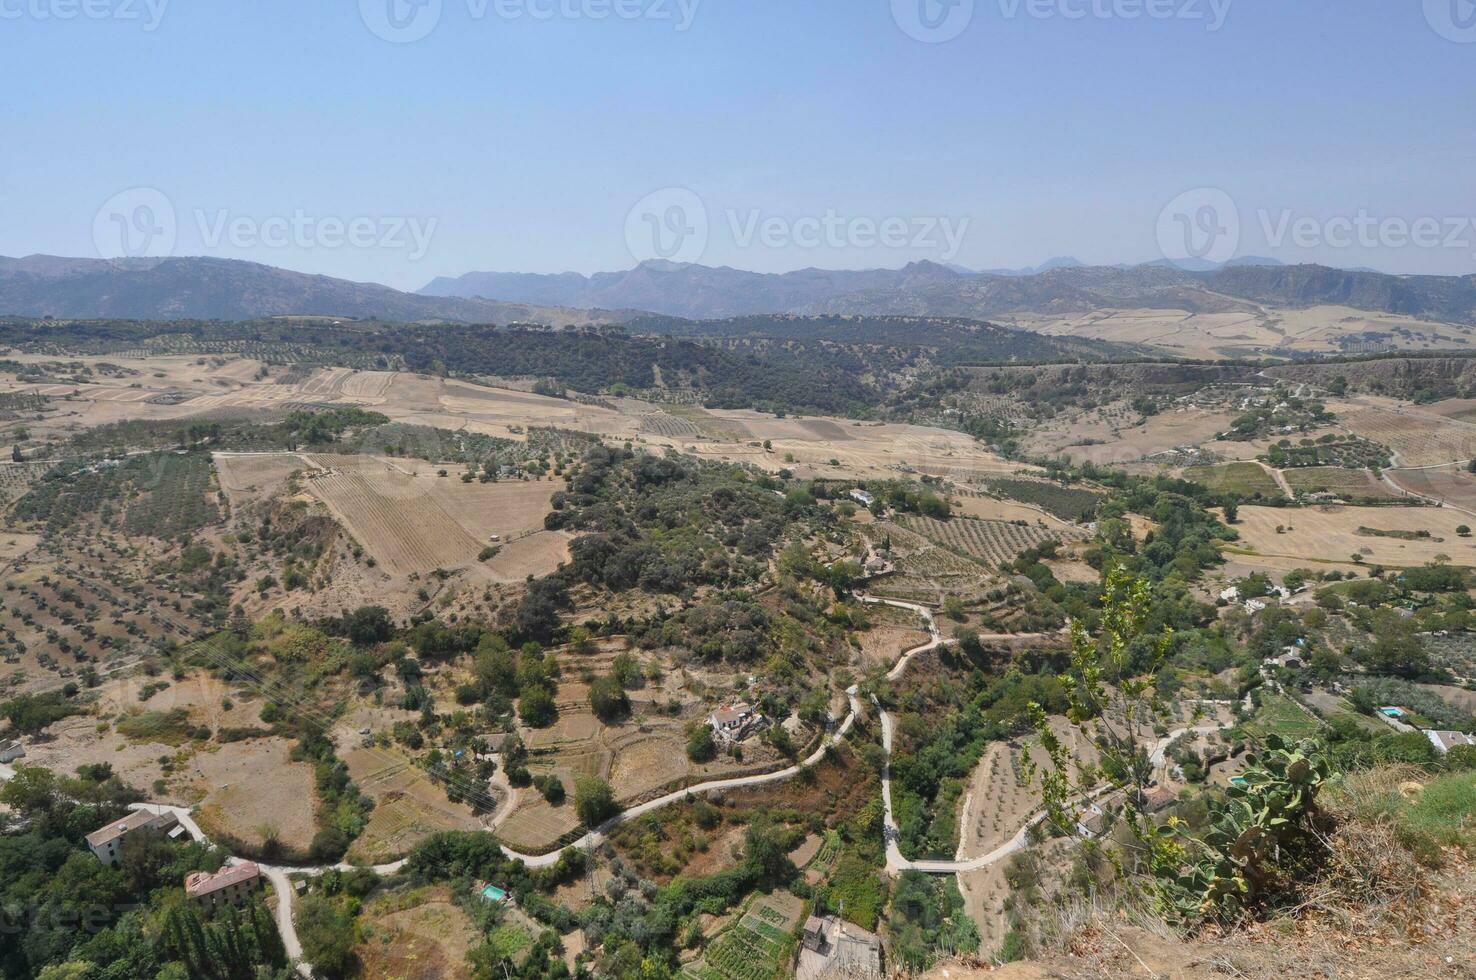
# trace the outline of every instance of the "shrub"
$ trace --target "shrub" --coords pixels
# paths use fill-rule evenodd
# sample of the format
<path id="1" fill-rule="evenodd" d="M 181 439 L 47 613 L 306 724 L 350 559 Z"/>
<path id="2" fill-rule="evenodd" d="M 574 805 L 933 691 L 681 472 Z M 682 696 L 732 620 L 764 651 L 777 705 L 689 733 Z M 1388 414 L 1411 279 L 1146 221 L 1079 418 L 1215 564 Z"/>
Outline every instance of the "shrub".
<path id="1" fill-rule="evenodd" d="M 627 715 L 630 710 L 630 703 L 621 680 L 612 674 L 597 678 L 590 686 L 589 699 L 592 710 L 599 719 L 607 723 L 613 722 Z"/>
<path id="2" fill-rule="evenodd" d="M 581 821 L 587 826 L 592 828 L 597 826 L 616 813 L 619 808 L 615 801 L 613 791 L 609 783 L 596 777 L 583 777 L 576 782 L 576 811 Z"/>
<path id="3" fill-rule="evenodd" d="M 533 686 L 524 690 L 519 702 L 519 716 L 523 723 L 534 728 L 548 727 L 557 719 L 557 709 L 553 694 L 548 688 L 541 686 Z"/>
<path id="4" fill-rule="evenodd" d="M 693 732 L 687 744 L 686 751 L 690 760 L 697 763 L 704 763 L 712 760 L 716 753 L 716 745 L 709 727 L 704 723 Z"/>

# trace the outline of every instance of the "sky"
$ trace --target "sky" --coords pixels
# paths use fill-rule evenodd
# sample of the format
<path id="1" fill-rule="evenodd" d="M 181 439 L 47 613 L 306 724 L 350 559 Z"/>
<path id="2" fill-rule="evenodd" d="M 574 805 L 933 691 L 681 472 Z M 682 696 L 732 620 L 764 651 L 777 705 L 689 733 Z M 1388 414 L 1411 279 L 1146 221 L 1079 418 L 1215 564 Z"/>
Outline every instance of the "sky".
<path id="1" fill-rule="evenodd" d="M 289 0 L 0 0 L 0 255 L 214 255 L 415 290 L 433 278 L 478 270 L 593 273 L 656 257 L 757 270 L 893 267 L 924 258 L 974 269 L 1029 266 L 1065 254 L 1091 264 L 1254 255 L 1405 273 L 1476 274 L 1476 5 L 1466 0 Z"/>

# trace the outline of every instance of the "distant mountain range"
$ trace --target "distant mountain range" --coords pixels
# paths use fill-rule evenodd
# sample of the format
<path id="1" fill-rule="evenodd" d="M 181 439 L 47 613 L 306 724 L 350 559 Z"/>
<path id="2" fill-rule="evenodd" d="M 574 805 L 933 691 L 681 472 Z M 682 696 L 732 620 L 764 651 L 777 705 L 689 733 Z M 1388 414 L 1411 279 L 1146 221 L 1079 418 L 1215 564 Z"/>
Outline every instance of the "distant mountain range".
<path id="1" fill-rule="evenodd" d="M 942 316 L 982 320 L 1024 314 L 1065 315 L 1106 308 L 1182 309 L 1204 313 L 1256 303 L 1295 307 L 1328 304 L 1348 305 L 1363 310 L 1460 323 L 1476 323 L 1476 277 L 1395 276 L 1364 270 L 1343 270 L 1311 265 L 1286 266 L 1271 259 L 1250 257 L 1202 270 L 1186 270 L 1166 262 L 1134 266 L 1083 266 L 1070 259 L 1054 259 L 1039 270 L 970 272 L 932 262 L 914 262 L 901 269 L 848 271 L 808 269 L 776 274 L 654 261 L 618 273 L 552 275 L 483 273 L 433 280 L 421 294 L 444 298 L 483 298 L 571 307 L 636 310 L 689 319 L 733 318 L 760 313 L 859 314 L 878 316 Z"/>
<path id="2" fill-rule="evenodd" d="M 1284 266 L 1265 259 L 1245 259 L 1206 271 L 1187 271 L 1165 263 L 1134 266 L 1083 266 L 1070 259 L 1053 259 L 1040 271 L 968 272 L 931 262 L 915 262 L 900 269 L 844 270 L 807 269 L 779 274 L 650 261 L 627 271 L 594 275 L 481 273 L 433 281 L 418 294 L 242 261 L 199 257 L 116 261 L 35 255 L 20 259 L 0 258 L 0 314 L 77 318 L 242 320 L 285 315 L 316 315 L 412 322 L 588 324 L 627 323 L 655 315 L 695 321 L 767 314 L 838 315 L 987 320 L 1033 316 L 1067 316 L 1103 309 L 1181 309 L 1193 312 L 1245 309 L 1253 304 L 1289 308 L 1329 304 L 1459 324 L 1476 323 L 1476 277 L 1399 276 L 1310 265 Z"/>
<path id="3" fill-rule="evenodd" d="M 506 302 L 476 298 L 434 297 L 404 292 L 386 286 L 300 273 L 251 262 L 199 257 L 188 258 L 103 260 L 34 255 L 19 259 L 0 257 L 0 314 L 70 318 L 246 320 L 279 315 L 318 315 L 401 321 L 447 321 L 506 324 L 518 322 L 555 324 L 609 322 L 610 318 L 595 312 L 547 309 L 520 301 Z"/>

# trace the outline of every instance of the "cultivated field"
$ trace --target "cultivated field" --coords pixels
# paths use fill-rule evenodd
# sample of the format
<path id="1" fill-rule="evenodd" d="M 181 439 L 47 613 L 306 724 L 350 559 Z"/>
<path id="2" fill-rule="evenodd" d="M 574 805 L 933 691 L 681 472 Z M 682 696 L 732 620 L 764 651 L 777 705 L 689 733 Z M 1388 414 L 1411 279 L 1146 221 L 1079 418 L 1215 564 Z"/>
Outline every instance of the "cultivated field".
<path id="1" fill-rule="evenodd" d="M 1346 499 L 1376 499 L 1395 498 L 1402 496 L 1368 470 L 1356 470 L 1337 467 L 1308 467 L 1285 470 L 1283 475 L 1290 486 L 1299 494 L 1330 493 Z"/>
<path id="2" fill-rule="evenodd" d="M 996 568 L 1013 560 L 1020 552 L 1047 541 L 1064 543 L 1084 537 L 1086 533 L 1074 529 L 1042 527 L 1038 525 L 979 520 L 970 518 L 952 518 L 945 521 L 913 515 L 904 515 L 897 519 L 901 525 L 942 545 L 950 550 L 978 558 L 991 568 Z"/>
<path id="3" fill-rule="evenodd" d="M 948 549 L 901 523 L 880 522 L 862 526 L 863 533 L 874 543 L 890 538 L 896 571 L 871 583 L 870 591 L 879 595 L 912 601 L 937 602 L 945 595 L 968 596 L 995 580 L 995 576 L 977 561 Z M 1005 525 L 1023 531 L 1015 525 Z M 914 520 L 904 516 L 901 520 Z"/>
<path id="4" fill-rule="evenodd" d="M 1179 356 L 1200 359 L 1254 356 L 1269 351 L 1330 352 L 1358 351 L 1360 339 L 1364 334 L 1378 334 L 1378 350 L 1393 345 L 1400 349 L 1424 350 L 1469 347 L 1476 339 L 1469 327 L 1332 305 L 1292 309 L 1257 305 L 1249 301 L 1220 298 L 1224 307 L 1201 311 L 1153 309 L 1104 309 L 1062 317 L 1027 315 L 1017 318 L 1018 325 L 1052 335 L 1068 335 L 1156 347 Z"/>
<path id="5" fill-rule="evenodd" d="M 1069 412 L 1032 430 L 1026 438 L 1025 445 L 1031 454 L 1063 455 L 1078 463 L 1087 462 L 1102 464 L 1129 462 L 1212 440 L 1233 422 L 1234 416 L 1224 412 L 1187 408 L 1166 412 L 1144 419 L 1122 402 L 1088 412 Z"/>
<path id="6" fill-rule="evenodd" d="M 267 499 L 281 492 L 292 473 L 312 469 L 312 465 L 305 455 L 293 453 L 216 453 L 213 457 L 220 489 L 225 492 L 232 507 L 239 508 L 247 504 Z"/>
<path id="7" fill-rule="evenodd" d="M 1376 404 L 1362 404 L 1338 411 L 1339 421 L 1355 434 L 1390 447 L 1395 453 L 1394 463 L 1401 466 L 1425 466 L 1476 458 L 1476 424 L 1446 418 L 1407 407 L 1395 408 L 1393 403 L 1382 400 Z"/>
<path id="8" fill-rule="evenodd" d="M 1284 496 L 1272 475 L 1265 471 L 1259 464 L 1250 462 L 1236 462 L 1220 465 L 1192 467 L 1185 469 L 1182 475 L 1184 479 L 1201 484 L 1219 493 L 1234 493 L 1246 498 L 1257 496 L 1273 499 L 1278 499 Z"/>
<path id="9" fill-rule="evenodd" d="M 776 975 L 783 965 L 781 961 L 793 951 L 793 938 L 805 905 L 800 900 L 785 892 L 775 892 L 753 901 L 735 923 L 722 932 L 704 953 L 701 959 L 685 968 L 682 975 L 689 980 L 765 980 Z"/>
<path id="10" fill-rule="evenodd" d="M 1356 553 L 1367 563 L 1406 567 L 1428 563 L 1443 555 L 1460 565 L 1476 565 L 1476 539 L 1459 537 L 1456 527 L 1472 521 L 1470 516 L 1442 507 L 1349 507 L 1332 505 L 1292 510 L 1241 506 L 1236 527 L 1241 540 L 1229 548 L 1230 552 L 1292 558 L 1307 566 L 1329 562 L 1346 563 Z M 1360 528 L 1387 533 L 1412 534 L 1427 530 L 1431 537 L 1407 539 L 1360 532 Z"/>
<path id="11" fill-rule="evenodd" d="M 437 468 L 419 461 L 360 456 L 308 456 L 315 469 L 304 474 L 304 486 L 320 499 L 361 545 L 394 575 L 425 574 L 437 568 L 478 567 L 497 575 L 497 561 L 479 563 L 478 556 L 496 534 L 504 546 L 517 538 L 540 532 L 550 498 L 563 484 L 537 481 L 464 482 L 452 476 L 440 477 Z M 567 556 L 562 536 L 546 535 L 535 545 L 522 547 L 513 557 L 513 575 L 541 565 L 544 574 Z"/>
<path id="12" fill-rule="evenodd" d="M 1386 470 L 1385 474 L 1399 486 L 1412 493 L 1441 500 L 1450 505 L 1470 511 L 1476 511 L 1476 477 L 1462 465 L 1453 465 L 1448 467 L 1413 470 Z"/>
<path id="13" fill-rule="evenodd" d="M 483 826 L 467 805 L 448 801 L 445 789 L 433 783 L 423 771 L 394 749 L 354 747 L 340 750 L 339 755 L 362 792 L 376 802 L 364 831 L 352 846 L 348 857 L 368 863 L 384 863 L 404 856 L 421 840 L 434 833 L 447 830 L 477 830 Z"/>
<path id="14" fill-rule="evenodd" d="M 388 980 L 468 980 L 473 974 L 466 957 L 468 951 L 482 941 L 482 935 L 465 912 L 453 902 L 449 887 L 442 885 L 374 896 L 365 904 L 360 921 L 364 933 L 356 951 L 362 967 L 360 976 Z"/>

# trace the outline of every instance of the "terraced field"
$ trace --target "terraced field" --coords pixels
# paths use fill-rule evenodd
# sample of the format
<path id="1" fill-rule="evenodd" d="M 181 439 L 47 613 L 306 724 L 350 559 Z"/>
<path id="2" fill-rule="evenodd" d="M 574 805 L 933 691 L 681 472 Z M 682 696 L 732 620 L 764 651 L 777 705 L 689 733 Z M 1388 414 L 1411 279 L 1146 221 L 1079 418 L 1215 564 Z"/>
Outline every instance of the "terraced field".
<path id="1" fill-rule="evenodd" d="M 955 517 L 946 521 L 907 514 L 898 520 L 903 526 L 953 551 L 975 557 L 993 568 L 1012 561 L 1019 553 L 1047 541 L 1064 542 L 1085 537 L 1085 532 L 1055 528 L 1046 528 L 1038 525 Z"/>
<path id="2" fill-rule="evenodd" d="M 684 969 L 683 976 L 692 980 L 770 980 L 775 977 L 793 945 L 795 931 L 802 906 L 792 896 L 781 893 L 756 900 L 736 924 L 721 933 L 700 959 Z"/>

